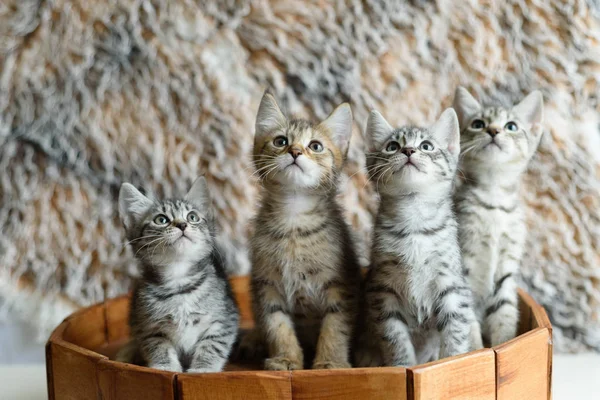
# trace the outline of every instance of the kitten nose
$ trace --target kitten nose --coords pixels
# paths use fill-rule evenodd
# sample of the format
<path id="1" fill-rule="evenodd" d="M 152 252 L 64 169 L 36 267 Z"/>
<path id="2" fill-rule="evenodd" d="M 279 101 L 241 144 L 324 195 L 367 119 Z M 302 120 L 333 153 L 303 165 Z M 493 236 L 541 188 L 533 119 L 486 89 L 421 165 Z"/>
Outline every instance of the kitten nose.
<path id="1" fill-rule="evenodd" d="M 293 147 L 289 149 L 289 153 L 292 155 L 293 159 L 295 159 L 300 155 L 302 154 L 302 150 L 296 147 Z"/>
<path id="2" fill-rule="evenodd" d="M 413 147 L 405 147 L 401 149 L 401 152 L 407 156 L 408 157 L 409 157 L 416 152 L 416 149 Z"/>
<path id="3" fill-rule="evenodd" d="M 500 133 L 500 129 L 499 128 L 491 127 L 487 131 L 489 135 L 493 137 Z"/>
<path id="4" fill-rule="evenodd" d="M 182 231 L 184 231 L 186 229 L 187 225 L 187 223 L 183 222 L 178 222 L 177 224 L 176 222 L 176 227 L 180 229 Z"/>

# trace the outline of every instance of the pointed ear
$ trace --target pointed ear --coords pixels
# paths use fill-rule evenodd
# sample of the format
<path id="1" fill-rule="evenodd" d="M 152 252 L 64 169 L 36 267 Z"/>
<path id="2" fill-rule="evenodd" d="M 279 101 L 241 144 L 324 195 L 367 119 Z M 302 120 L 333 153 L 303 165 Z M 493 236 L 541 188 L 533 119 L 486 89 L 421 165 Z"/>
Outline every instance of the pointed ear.
<path id="1" fill-rule="evenodd" d="M 368 118 L 367 123 L 366 131 L 368 139 L 369 147 L 369 151 L 373 151 L 381 149 L 385 142 L 393 131 L 394 129 L 377 110 L 372 110 Z"/>
<path id="2" fill-rule="evenodd" d="M 543 119 L 543 97 L 540 91 L 536 90 L 527 96 L 518 104 L 514 106 L 512 110 L 514 114 L 516 114 L 522 122 L 526 123 L 530 127 L 541 124 Z"/>
<path id="3" fill-rule="evenodd" d="M 184 198 L 185 200 L 194 205 L 203 211 L 209 209 L 211 203 L 208 191 L 207 183 L 205 177 L 200 175 L 194 182 L 191 188 Z"/>
<path id="4" fill-rule="evenodd" d="M 120 217 L 126 229 L 130 229 L 153 205 L 153 201 L 151 200 L 143 194 L 132 185 L 128 183 L 123 183 L 120 187 L 118 204 Z"/>
<path id="5" fill-rule="evenodd" d="M 333 141 L 343 154 L 347 153 L 349 147 L 349 143 L 352 135 L 352 123 L 353 119 L 350 105 L 347 103 L 343 103 L 336 108 L 326 119 L 318 125 L 317 129 L 322 130 L 329 133 Z"/>
<path id="6" fill-rule="evenodd" d="M 474 115 L 481 110 L 482 106 L 464 87 L 458 87 L 455 92 L 453 107 L 456 113 L 461 126 L 464 127 L 468 123 L 470 118 Z"/>
<path id="7" fill-rule="evenodd" d="M 269 92 L 265 91 L 260 104 L 257 115 L 255 126 L 255 136 L 262 136 L 271 132 L 276 129 L 285 127 L 287 123 L 287 118 L 283 115 L 274 97 Z"/>
<path id="8" fill-rule="evenodd" d="M 433 135 L 437 142 L 447 148 L 453 156 L 457 157 L 460 152 L 460 135 L 459 124 L 456 112 L 451 108 L 447 108 L 441 115 L 438 120 L 431 129 Z"/>

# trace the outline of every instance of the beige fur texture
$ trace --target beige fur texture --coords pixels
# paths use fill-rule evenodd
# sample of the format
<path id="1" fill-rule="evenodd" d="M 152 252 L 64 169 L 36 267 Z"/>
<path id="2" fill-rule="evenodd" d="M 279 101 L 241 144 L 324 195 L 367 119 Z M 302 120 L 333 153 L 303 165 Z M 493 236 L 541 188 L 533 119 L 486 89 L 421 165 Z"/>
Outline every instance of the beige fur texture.
<path id="1" fill-rule="evenodd" d="M 257 185 L 250 160 L 254 119 L 263 90 L 269 86 L 291 113 L 320 121 L 340 102 L 350 101 L 356 122 L 345 172 L 347 177 L 342 200 L 362 248 L 366 250 L 377 202 L 364 174 L 364 141 L 361 134 L 370 108 L 377 108 L 393 124 L 430 124 L 451 103 L 455 87 L 462 84 L 479 99 L 511 102 L 538 88 L 544 94 L 547 131 L 523 184 L 529 234 L 523 268 L 523 286 L 548 309 L 555 328 L 555 347 L 561 351 L 600 350 L 600 158 L 599 153 L 600 5 L 594 0 L 419 1 L 385 2 L 206 1 L 162 0 L 8 0 L 0 3 L 0 274 L 0 296 L 3 311 L 11 310 L 37 323 L 42 337 L 70 311 L 124 292 L 136 272 L 116 212 L 117 189 L 125 180 L 167 196 L 181 194 L 198 174 L 205 173 L 217 212 L 221 243 L 235 272 L 248 272 L 248 222 L 255 210 Z"/>

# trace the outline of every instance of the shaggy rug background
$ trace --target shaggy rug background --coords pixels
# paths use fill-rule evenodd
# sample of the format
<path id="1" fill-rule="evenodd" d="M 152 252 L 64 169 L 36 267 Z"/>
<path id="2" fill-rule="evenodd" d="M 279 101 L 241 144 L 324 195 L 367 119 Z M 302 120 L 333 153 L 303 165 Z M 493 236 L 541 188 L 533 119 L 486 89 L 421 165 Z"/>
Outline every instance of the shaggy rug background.
<path id="1" fill-rule="evenodd" d="M 451 101 L 455 87 L 460 83 L 483 99 L 514 102 L 533 89 L 543 90 L 547 131 L 521 191 L 528 206 L 529 239 L 523 269 L 523 285 L 549 312 L 555 328 L 555 347 L 561 351 L 600 350 L 600 158 L 599 154 L 600 4 L 596 0 L 420 1 L 341 1 L 333 2 L 267 1 L 51 0 L 8 0 L 0 3 L 0 293 L 4 310 L 36 322 L 42 339 L 69 311 L 125 292 L 136 270 L 117 217 L 116 198 L 120 184 L 126 180 L 169 196 L 185 192 L 197 174 L 206 173 L 219 216 L 221 239 L 236 273 L 248 272 L 246 245 L 257 192 L 249 160 L 255 115 L 263 89 L 270 86 L 291 112 L 311 118 L 324 118 L 339 102 L 350 100 L 356 120 L 343 198 L 362 247 L 367 242 L 377 201 L 365 179 L 362 132 L 369 108 L 377 108 L 392 124 L 430 124 Z"/>

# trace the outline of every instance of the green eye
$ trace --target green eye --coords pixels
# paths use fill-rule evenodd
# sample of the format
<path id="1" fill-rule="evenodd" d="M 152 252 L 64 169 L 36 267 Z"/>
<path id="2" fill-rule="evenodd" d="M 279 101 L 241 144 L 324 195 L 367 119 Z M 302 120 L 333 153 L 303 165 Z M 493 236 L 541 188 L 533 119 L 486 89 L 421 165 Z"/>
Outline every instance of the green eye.
<path id="1" fill-rule="evenodd" d="M 479 130 L 484 128 L 485 127 L 485 123 L 483 120 L 479 119 L 475 119 L 471 124 L 471 128 L 475 130 Z"/>
<path id="2" fill-rule="evenodd" d="M 385 150 L 390 153 L 397 152 L 400 148 L 399 142 L 393 141 L 387 145 Z"/>
<path id="3" fill-rule="evenodd" d="M 315 141 L 310 142 L 309 147 L 313 152 L 322 152 L 324 148 L 321 142 L 315 140 Z"/>
<path id="4" fill-rule="evenodd" d="M 169 221 L 169 220 L 165 215 L 161 214 L 157 216 L 153 220 L 155 224 L 160 225 L 164 225 L 170 222 Z"/>
<path id="5" fill-rule="evenodd" d="M 277 136 L 273 141 L 273 145 L 276 147 L 283 147 L 287 145 L 288 143 L 288 141 L 286 137 L 282 136 Z"/>
<path id="6" fill-rule="evenodd" d="M 191 211 L 187 216 L 187 220 L 192 223 L 196 223 L 200 221 L 200 219 L 197 213 L 193 211 Z"/>
<path id="7" fill-rule="evenodd" d="M 428 141 L 423 141 L 420 145 L 420 149 L 423 151 L 433 151 L 434 149 L 434 147 L 432 143 Z"/>
<path id="8" fill-rule="evenodd" d="M 511 121 L 506 124 L 505 127 L 506 130 L 514 132 L 518 130 L 518 128 L 517 124 Z"/>

